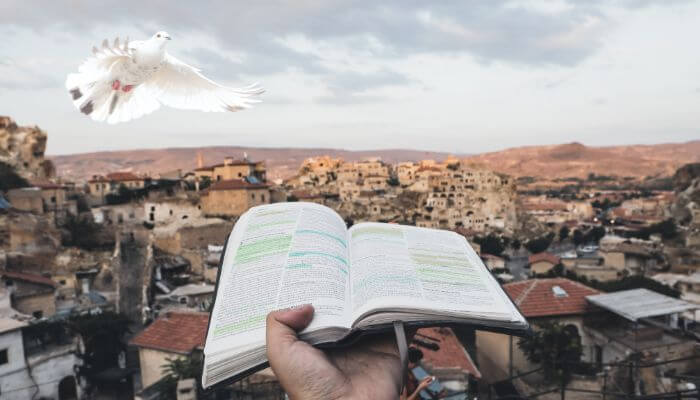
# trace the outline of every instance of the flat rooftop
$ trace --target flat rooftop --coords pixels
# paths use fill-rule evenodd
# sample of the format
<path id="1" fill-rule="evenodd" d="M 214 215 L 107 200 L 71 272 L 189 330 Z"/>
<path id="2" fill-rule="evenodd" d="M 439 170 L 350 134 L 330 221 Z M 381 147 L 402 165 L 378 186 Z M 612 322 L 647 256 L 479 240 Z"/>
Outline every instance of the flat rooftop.
<path id="1" fill-rule="evenodd" d="M 632 321 L 636 321 L 643 318 L 672 314 L 700 308 L 700 305 L 691 303 L 642 288 L 622 291 L 612 293 L 592 295 L 586 296 L 586 300 L 591 303 L 625 318 Z"/>

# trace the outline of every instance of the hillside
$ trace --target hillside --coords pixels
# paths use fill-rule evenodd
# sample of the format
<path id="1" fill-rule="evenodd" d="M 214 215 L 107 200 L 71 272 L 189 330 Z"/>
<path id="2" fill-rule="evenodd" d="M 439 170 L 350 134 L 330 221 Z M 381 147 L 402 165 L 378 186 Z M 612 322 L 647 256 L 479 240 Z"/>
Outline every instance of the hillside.
<path id="1" fill-rule="evenodd" d="M 477 155 L 456 155 L 465 158 L 471 163 L 515 176 L 532 176 L 544 178 L 585 177 L 590 173 L 636 178 L 670 176 L 681 166 L 691 162 L 700 162 L 700 140 L 686 143 L 597 147 L 591 147 L 578 143 L 544 146 L 521 147 Z M 240 159 L 245 151 L 252 160 L 267 160 L 270 179 L 281 178 L 293 175 L 303 160 L 308 157 L 322 155 L 342 158 L 348 162 L 370 157 L 381 157 L 385 162 L 412 161 L 423 159 L 444 159 L 449 153 L 402 150 L 351 151 L 335 149 L 313 148 L 255 148 L 222 146 L 217 147 L 156 149 L 103 152 L 56 156 L 51 157 L 56 166 L 58 175 L 71 179 L 84 179 L 96 174 L 125 169 L 148 173 L 171 171 L 175 169 L 190 170 L 196 167 L 197 152 L 201 152 L 205 165 L 220 163 L 224 157 L 230 155 Z"/>
<path id="2" fill-rule="evenodd" d="M 558 145 L 513 148 L 497 152 L 486 153 L 469 157 L 469 161 L 513 176 L 529 176 L 549 178 L 580 177 L 585 178 L 590 172 L 599 175 L 614 175 L 622 177 L 634 177 L 639 178 L 672 176 L 679 167 L 687 163 L 700 161 L 700 140 L 683 143 L 597 147 L 591 147 L 578 143 L 573 143 Z"/>
<path id="3" fill-rule="evenodd" d="M 147 173 L 163 172 L 178 169 L 185 171 L 196 168 L 197 153 L 201 153 L 205 165 L 211 165 L 223 162 L 224 156 L 232 156 L 236 158 L 242 158 L 245 151 L 251 160 L 265 160 L 268 168 L 268 177 L 272 179 L 288 177 L 294 175 L 304 159 L 314 156 L 327 155 L 334 157 L 340 157 L 347 161 L 355 161 L 370 157 L 381 157 L 385 162 L 414 161 L 424 159 L 444 159 L 448 153 L 407 150 L 352 151 L 320 148 L 258 148 L 227 146 L 216 147 L 149 149 L 101 152 L 55 156 L 51 157 L 56 166 L 58 175 L 70 179 L 85 179 L 94 175 L 119 170 L 129 170 Z"/>

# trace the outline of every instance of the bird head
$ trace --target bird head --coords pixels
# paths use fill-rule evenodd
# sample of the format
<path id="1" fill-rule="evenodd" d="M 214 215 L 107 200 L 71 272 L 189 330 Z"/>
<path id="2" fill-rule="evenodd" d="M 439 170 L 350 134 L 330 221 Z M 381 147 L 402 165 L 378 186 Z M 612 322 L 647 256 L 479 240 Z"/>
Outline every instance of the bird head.
<path id="1" fill-rule="evenodd" d="M 151 39 L 162 44 L 164 44 L 171 39 L 170 35 L 166 32 L 164 31 L 160 31 L 155 34 L 154 35 Z"/>

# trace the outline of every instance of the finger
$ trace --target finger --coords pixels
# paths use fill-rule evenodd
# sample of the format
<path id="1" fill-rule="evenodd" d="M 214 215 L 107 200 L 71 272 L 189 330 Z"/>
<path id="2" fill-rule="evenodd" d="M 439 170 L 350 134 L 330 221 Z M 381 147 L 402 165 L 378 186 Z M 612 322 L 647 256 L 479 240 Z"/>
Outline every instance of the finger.
<path id="1" fill-rule="evenodd" d="M 268 359 L 273 368 L 275 364 L 279 364 L 284 362 L 292 344 L 298 340 L 297 332 L 305 328 L 310 323 L 313 318 L 314 311 L 313 306 L 308 304 L 300 307 L 272 312 L 268 314 L 266 322 L 266 333 L 267 351 Z"/>

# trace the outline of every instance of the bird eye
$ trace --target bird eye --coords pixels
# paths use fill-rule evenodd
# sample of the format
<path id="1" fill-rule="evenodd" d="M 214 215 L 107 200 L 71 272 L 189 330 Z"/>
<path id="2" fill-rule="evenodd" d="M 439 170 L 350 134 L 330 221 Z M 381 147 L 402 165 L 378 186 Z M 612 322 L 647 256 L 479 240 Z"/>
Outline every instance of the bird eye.
<path id="1" fill-rule="evenodd" d="M 157 37 L 159 38 L 162 36 L 159 34 L 157 34 Z"/>

